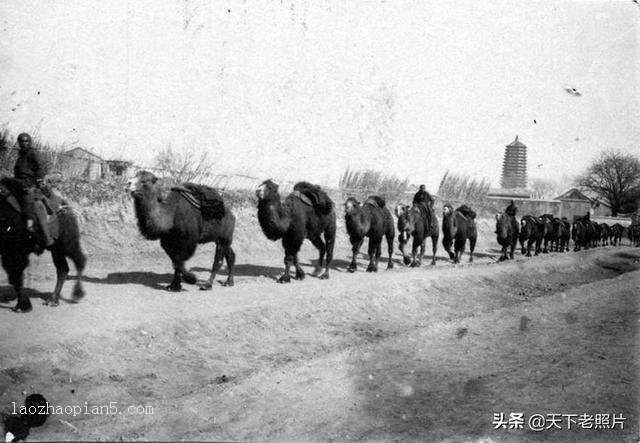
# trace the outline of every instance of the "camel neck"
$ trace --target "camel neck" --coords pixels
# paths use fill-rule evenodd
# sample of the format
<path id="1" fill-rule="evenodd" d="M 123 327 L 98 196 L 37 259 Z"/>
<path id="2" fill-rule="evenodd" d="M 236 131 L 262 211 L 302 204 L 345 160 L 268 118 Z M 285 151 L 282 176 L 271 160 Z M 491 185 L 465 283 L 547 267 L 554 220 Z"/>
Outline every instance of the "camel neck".
<path id="1" fill-rule="evenodd" d="M 362 236 L 369 231 L 370 227 L 370 217 L 367 217 L 363 208 L 354 208 L 351 212 L 347 213 L 345 219 L 347 229 L 350 235 Z"/>
<path id="2" fill-rule="evenodd" d="M 282 204 L 279 197 L 262 200 L 260 201 L 258 207 L 258 216 L 259 222 L 263 231 L 267 237 L 272 240 L 276 240 L 282 237 L 290 228 L 291 219 L 286 215 Z"/>
<path id="3" fill-rule="evenodd" d="M 140 231 L 145 238 L 150 239 L 156 239 L 171 230 L 173 226 L 173 218 L 165 203 L 160 201 L 157 195 L 149 194 L 136 197 L 134 201 L 134 205 Z"/>

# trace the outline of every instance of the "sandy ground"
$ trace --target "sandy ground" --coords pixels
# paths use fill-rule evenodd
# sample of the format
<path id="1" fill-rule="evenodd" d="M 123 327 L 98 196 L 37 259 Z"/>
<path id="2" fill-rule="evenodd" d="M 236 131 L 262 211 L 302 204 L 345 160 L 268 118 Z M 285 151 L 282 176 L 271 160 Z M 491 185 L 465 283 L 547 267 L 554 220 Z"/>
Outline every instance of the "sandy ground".
<path id="1" fill-rule="evenodd" d="M 172 279 L 168 260 L 161 252 L 122 256 L 91 255 L 85 278 L 86 297 L 78 304 L 63 303 L 57 308 L 42 307 L 38 298 L 53 288 L 54 274 L 50 257 L 34 258 L 26 279 L 35 309 L 29 314 L 14 314 L 9 309 L 15 302 L 6 299 L 11 292 L 3 274 L 0 289 L 6 300 L 0 304 L 0 408 L 7 415 L 23 404 L 26 393 L 39 392 L 54 406 L 76 406 L 80 414 L 51 415 L 45 425 L 31 430 L 30 440 L 66 440 L 399 441 L 638 441 L 638 352 L 640 249 L 626 246 L 543 256 L 497 264 L 497 251 L 485 244 L 473 264 L 451 265 L 440 252 L 437 265 L 411 269 L 401 266 L 397 256 L 395 269 L 368 275 L 364 257 L 356 274 L 347 274 L 348 248 L 340 243 L 330 281 L 309 278 L 283 286 L 274 283 L 281 270 L 281 247 L 263 241 L 248 257 L 239 253 L 235 287 L 202 292 L 190 284 L 179 294 L 161 290 Z M 625 429 L 583 429 L 577 424 L 536 432 L 526 422 L 532 414 L 623 414 Z M 494 429 L 494 414 L 524 413 L 524 429 Z M 206 279 L 213 248 L 205 245 L 189 264 L 201 279 Z M 306 243 L 301 258 L 311 272 L 313 248 Z M 144 414 L 128 414 L 130 405 L 153 407 Z M 93 413 L 92 406 L 102 406 L 102 414 Z M 62 291 L 69 298 L 72 281 Z"/>

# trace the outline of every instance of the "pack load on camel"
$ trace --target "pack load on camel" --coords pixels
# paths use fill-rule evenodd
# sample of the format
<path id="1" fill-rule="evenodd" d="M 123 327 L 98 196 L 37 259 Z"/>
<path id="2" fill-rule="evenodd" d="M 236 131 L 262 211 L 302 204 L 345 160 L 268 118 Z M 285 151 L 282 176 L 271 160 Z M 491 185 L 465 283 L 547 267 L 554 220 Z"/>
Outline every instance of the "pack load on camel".
<path id="1" fill-rule="evenodd" d="M 172 282 L 166 289 L 172 291 L 181 291 L 181 281 L 191 284 L 197 283 L 197 277 L 185 268 L 185 262 L 193 256 L 198 244 L 212 242 L 216 243 L 215 257 L 208 281 L 199 287 L 203 290 L 210 290 L 224 260 L 226 260 L 228 271 L 228 277 L 223 286 L 233 286 L 234 282 L 233 268 L 235 263 L 235 254 L 231 246 L 235 227 L 235 217 L 223 201 L 218 192 L 205 186 L 187 183 L 181 186 L 172 188 L 168 196 L 163 199 L 163 190 L 156 176 L 149 171 L 140 170 L 127 185 L 134 202 L 134 208 L 140 232 L 147 240 L 160 240 L 160 245 L 170 258 L 174 269 L 174 277 Z"/>
<path id="2" fill-rule="evenodd" d="M 218 219 L 222 218 L 225 213 L 225 205 L 222 197 L 216 189 L 203 185 L 188 182 L 178 186 L 172 187 L 171 190 L 178 192 L 192 205 L 197 209 L 201 211 L 202 215 L 205 220 Z"/>
<path id="3" fill-rule="evenodd" d="M 329 266 L 332 260 L 336 233 L 336 217 L 333 202 L 322 188 L 307 182 L 300 182 L 295 185 L 292 192 L 282 202 L 278 190 L 278 185 L 271 180 L 265 180 L 255 192 L 258 199 L 258 220 L 263 232 L 268 239 L 275 241 L 281 239 L 285 252 L 285 266 L 284 273 L 277 281 L 281 283 L 289 283 L 291 279 L 290 270 L 292 265 L 295 269 L 294 279 L 301 280 L 305 278 L 305 274 L 298 261 L 298 254 L 305 238 L 310 240 L 319 252 L 319 258 L 314 275 L 321 279 L 329 279 Z"/>
<path id="4" fill-rule="evenodd" d="M 293 190 L 292 194 L 297 196 L 305 203 L 313 207 L 316 212 L 320 215 L 326 215 L 331 213 L 334 209 L 334 205 L 332 201 L 320 186 L 303 181 L 295 184 Z"/>

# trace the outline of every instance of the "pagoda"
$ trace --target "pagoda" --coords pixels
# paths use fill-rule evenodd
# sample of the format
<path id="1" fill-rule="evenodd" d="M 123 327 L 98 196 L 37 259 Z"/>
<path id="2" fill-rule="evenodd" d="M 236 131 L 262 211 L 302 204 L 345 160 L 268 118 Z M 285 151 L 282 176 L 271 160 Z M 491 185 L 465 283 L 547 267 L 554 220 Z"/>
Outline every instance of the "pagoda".
<path id="1" fill-rule="evenodd" d="M 502 189 L 527 188 L 527 147 L 518 140 L 518 136 L 516 136 L 515 140 L 506 146 L 503 163 L 503 169 L 501 183 Z"/>

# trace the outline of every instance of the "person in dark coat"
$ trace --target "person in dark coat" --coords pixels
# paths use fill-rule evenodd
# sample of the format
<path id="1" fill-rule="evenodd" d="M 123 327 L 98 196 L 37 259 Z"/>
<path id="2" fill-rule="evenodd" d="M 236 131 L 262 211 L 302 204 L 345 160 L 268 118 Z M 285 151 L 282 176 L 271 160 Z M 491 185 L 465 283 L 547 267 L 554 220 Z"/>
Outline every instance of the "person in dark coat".
<path id="1" fill-rule="evenodd" d="M 514 201 L 512 200 L 511 200 L 505 211 L 508 216 L 515 217 L 517 213 L 517 208 Z"/>
<path id="2" fill-rule="evenodd" d="M 43 196 L 40 187 L 45 175 L 45 171 L 41 161 L 32 145 L 32 140 L 30 135 L 26 133 L 21 133 L 18 137 L 18 143 L 20 148 L 19 155 L 14 167 L 14 177 L 21 182 L 25 190 L 25 194 L 23 206 L 27 220 L 27 228 L 31 233 L 36 233 L 36 228 L 35 223 L 37 223 L 41 238 L 37 239 L 38 245 L 36 252 L 41 253 L 45 248 L 49 248 L 53 243 L 53 239 L 50 234 L 47 219 L 46 208 L 42 202 Z"/>
<path id="3" fill-rule="evenodd" d="M 421 203 L 428 205 L 429 207 L 433 207 L 434 201 L 431 195 L 426 191 L 425 186 L 423 183 L 421 186 L 420 184 L 419 191 L 414 195 L 413 202 L 414 204 Z"/>

